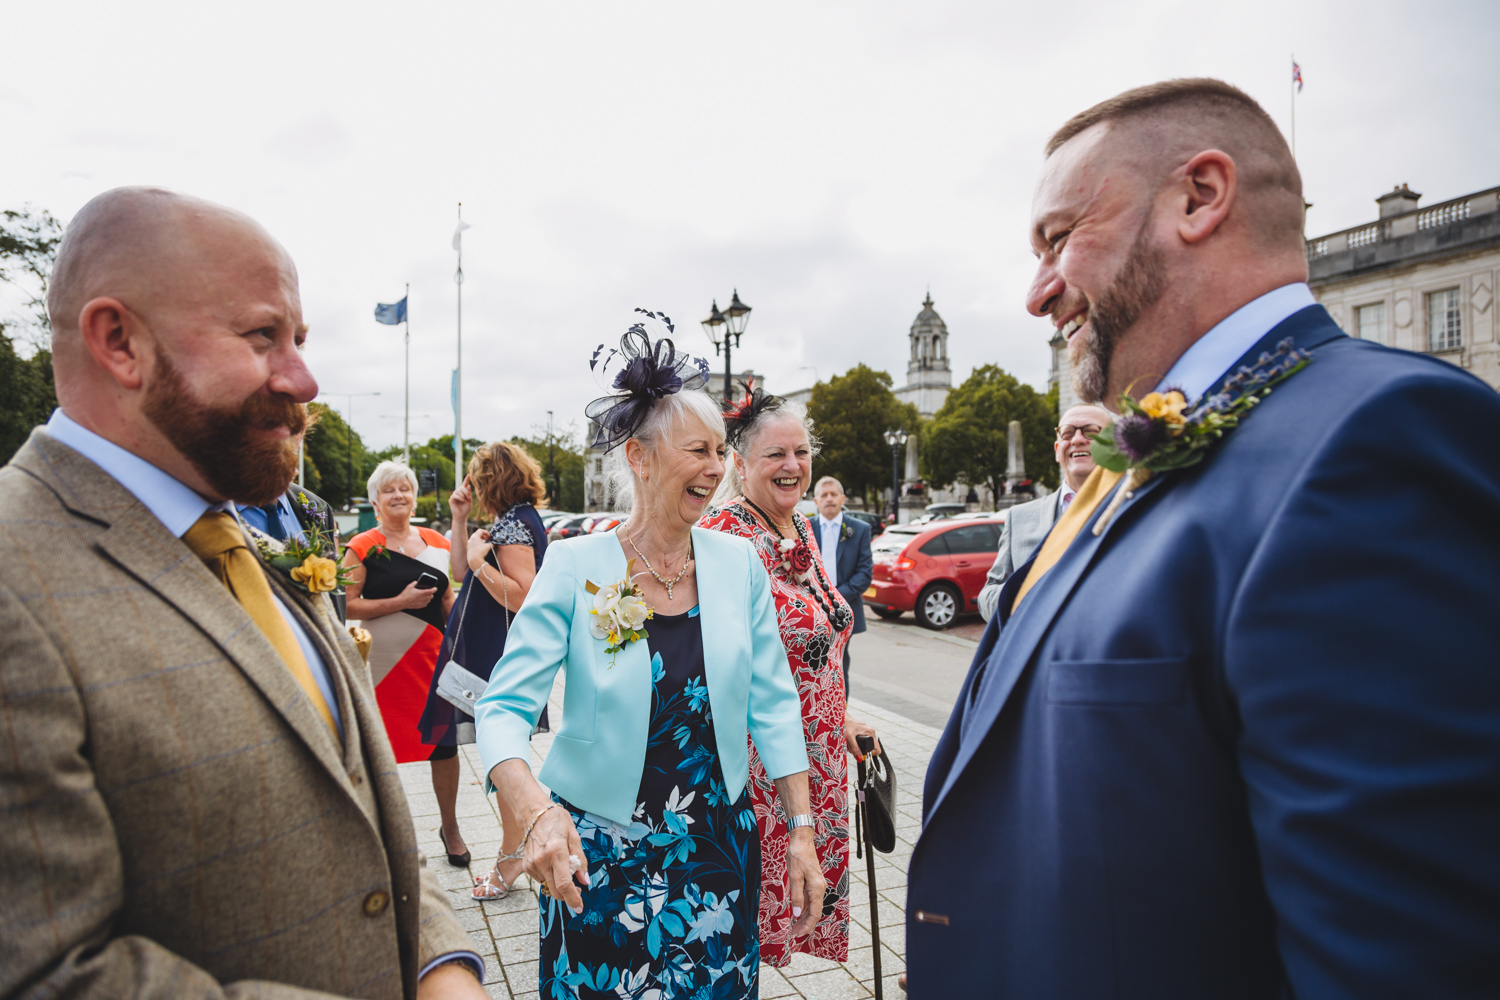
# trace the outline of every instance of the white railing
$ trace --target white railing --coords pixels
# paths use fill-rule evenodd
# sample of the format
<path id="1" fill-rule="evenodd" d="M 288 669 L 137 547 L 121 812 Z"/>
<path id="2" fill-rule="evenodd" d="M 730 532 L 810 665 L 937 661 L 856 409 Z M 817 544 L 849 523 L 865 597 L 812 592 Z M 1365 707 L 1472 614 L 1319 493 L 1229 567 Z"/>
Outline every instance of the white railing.
<path id="1" fill-rule="evenodd" d="M 1311 260 L 1343 251 L 1373 245 L 1412 232 L 1412 212 L 1403 214 L 1306 241 L 1307 256 Z M 1467 220 L 1473 216 L 1500 210 L 1500 188 L 1493 188 L 1423 209 L 1415 213 L 1415 230 L 1420 231 Z"/>
<path id="2" fill-rule="evenodd" d="M 1422 230 L 1463 220 L 1470 217 L 1470 205 L 1469 198 L 1444 204 L 1423 210 L 1419 213 L 1417 221 L 1417 229 Z"/>

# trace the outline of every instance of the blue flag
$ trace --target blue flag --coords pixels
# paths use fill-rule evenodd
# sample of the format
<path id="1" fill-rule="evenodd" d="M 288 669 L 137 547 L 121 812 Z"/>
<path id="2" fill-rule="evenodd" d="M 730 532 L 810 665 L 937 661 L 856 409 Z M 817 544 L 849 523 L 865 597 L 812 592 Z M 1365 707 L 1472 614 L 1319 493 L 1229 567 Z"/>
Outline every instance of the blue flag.
<path id="1" fill-rule="evenodd" d="M 377 304 L 374 314 L 377 322 L 386 325 L 399 325 L 407 320 L 407 300 L 404 296 L 399 302 L 392 304 Z"/>

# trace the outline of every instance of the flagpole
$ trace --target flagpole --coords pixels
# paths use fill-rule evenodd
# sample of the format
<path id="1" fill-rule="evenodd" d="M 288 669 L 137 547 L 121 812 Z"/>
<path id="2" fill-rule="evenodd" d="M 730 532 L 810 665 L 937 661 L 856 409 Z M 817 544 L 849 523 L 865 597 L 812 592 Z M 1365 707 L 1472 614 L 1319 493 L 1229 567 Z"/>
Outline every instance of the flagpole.
<path id="1" fill-rule="evenodd" d="M 403 464 L 410 466 L 409 436 L 410 369 L 409 294 L 409 283 L 407 283 L 405 296 L 402 301 L 407 304 L 404 311 L 405 329 L 405 348 L 406 352 L 405 367 L 405 394 L 403 442 Z"/>
<path id="2" fill-rule="evenodd" d="M 1290 101 L 1291 119 L 1290 151 L 1294 161 L 1296 156 L 1295 149 L 1295 106 L 1296 84 L 1296 74 L 1295 70 L 1296 64 L 1295 55 L 1293 52 L 1291 56 L 1292 65 L 1294 68 L 1290 82 Z"/>
<path id="3" fill-rule="evenodd" d="M 457 365 L 454 390 L 455 426 L 454 444 L 455 454 L 455 489 L 463 480 L 463 442 L 461 428 L 462 394 L 462 291 L 463 279 L 461 237 L 457 247 L 458 256 L 457 261 L 458 266 L 455 278 L 457 285 Z M 461 202 L 458 202 L 458 222 L 462 223 Z"/>

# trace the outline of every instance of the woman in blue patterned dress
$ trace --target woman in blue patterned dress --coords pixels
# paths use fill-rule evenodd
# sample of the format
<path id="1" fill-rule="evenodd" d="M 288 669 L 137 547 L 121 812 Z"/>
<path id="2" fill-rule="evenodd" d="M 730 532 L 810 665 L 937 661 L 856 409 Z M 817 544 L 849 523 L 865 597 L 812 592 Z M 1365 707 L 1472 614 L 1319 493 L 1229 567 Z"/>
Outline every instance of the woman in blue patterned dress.
<path id="1" fill-rule="evenodd" d="M 814 853 L 800 704 L 781 641 L 767 576 L 752 546 L 741 538 L 695 527 L 724 470 L 723 418 L 709 395 L 696 391 L 704 377 L 664 339 L 653 344 L 639 326 L 622 343 L 621 393 L 590 406 L 602 448 L 622 444 L 632 501 L 628 520 L 614 533 L 584 536 L 553 546 L 513 627 L 514 637 L 476 708 L 478 743 L 490 783 L 527 826 L 522 843 L 527 872 L 541 887 L 539 989 L 544 1000 L 605 996 L 635 1000 L 758 996 L 759 838 L 747 792 L 749 735 L 772 777 L 792 829 L 788 863 L 798 933 L 807 934 L 819 921 L 826 887 Z M 560 668 L 567 671 L 562 720 L 540 775 L 552 794 L 543 793 L 528 765 L 524 742 Z"/>
<path id="2" fill-rule="evenodd" d="M 473 718 L 438 695 L 438 684 L 450 660 L 485 680 L 504 652 L 510 620 L 523 603 L 546 551 L 546 534 L 535 507 L 546 495 L 540 467 L 523 449 L 504 441 L 477 447 L 469 461 L 467 478 L 449 499 L 455 529 L 451 543 L 457 563 L 468 566 L 462 592 L 451 609 L 424 710 L 418 722 L 421 742 L 432 747 L 433 781 L 441 818 L 440 835 L 450 864 L 465 868 L 471 861 L 456 818 L 456 797 L 460 776 L 456 747 L 475 741 Z M 497 866 L 476 882 L 473 894 L 478 899 L 502 899 L 521 870 L 519 860 Z M 514 850 L 522 831 L 515 817 L 504 814 L 502 803 L 503 853 Z M 493 517 L 492 525 L 465 536 L 469 511 L 475 507 Z M 545 709 L 538 728 L 547 730 Z"/>

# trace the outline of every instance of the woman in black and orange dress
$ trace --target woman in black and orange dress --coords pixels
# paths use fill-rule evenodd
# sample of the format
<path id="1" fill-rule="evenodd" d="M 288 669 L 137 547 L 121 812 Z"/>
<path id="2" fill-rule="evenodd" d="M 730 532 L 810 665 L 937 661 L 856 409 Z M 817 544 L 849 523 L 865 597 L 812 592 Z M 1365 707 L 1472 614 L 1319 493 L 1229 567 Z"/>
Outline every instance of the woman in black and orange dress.
<path id="1" fill-rule="evenodd" d="M 455 569 L 448 540 L 437 532 L 409 523 L 418 497 L 415 472 L 399 462 L 386 461 L 379 464 L 369 478 L 368 493 L 377 515 L 377 527 L 354 536 L 346 545 L 344 564 L 351 574 L 347 590 L 347 618 L 359 621 L 372 635 L 369 665 L 381 714 L 398 763 L 432 759 L 432 748 L 423 745 L 418 728 L 442 643 L 445 623 L 454 601 L 449 574 Z M 456 783 L 458 761 L 433 760 L 434 784 L 443 779 L 442 769 L 451 768 Z"/>

